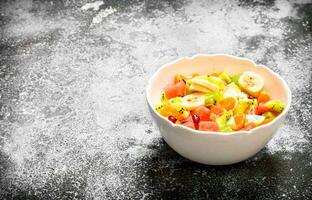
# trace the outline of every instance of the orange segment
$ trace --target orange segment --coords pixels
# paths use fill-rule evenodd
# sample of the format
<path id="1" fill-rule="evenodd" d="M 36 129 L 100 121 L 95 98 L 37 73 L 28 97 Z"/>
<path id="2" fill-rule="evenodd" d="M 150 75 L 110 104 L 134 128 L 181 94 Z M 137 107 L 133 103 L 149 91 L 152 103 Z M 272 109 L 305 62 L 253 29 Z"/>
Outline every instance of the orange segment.
<path id="1" fill-rule="evenodd" d="M 264 113 L 269 111 L 269 109 L 265 107 L 263 102 L 259 103 L 259 104 L 256 109 L 256 114 L 259 115 L 263 114 Z"/>
<path id="2" fill-rule="evenodd" d="M 265 93 L 267 92 L 262 91 L 258 97 L 258 102 L 264 102 L 264 103 L 270 100 L 270 98 L 269 94 Z"/>
<path id="3" fill-rule="evenodd" d="M 240 130 L 244 130 L 248 131 L 256 127 L 254 123 L 250 123 L 248 124 L 243 128 Z"/>
<path id="4" fill-rule="evenodd" d="M 212 76 L 219 77 L 220 73 L 216 72 L 209 74 Z"/>
<path id="5" fill-rule="evenodd" d="M 266 124 L 272 121 L 274 118 L 267 118 L 269 119 L 265 119 L 261 124 L 262 125 Z"/>
<path id="6" fill-rule="evenodd" d="M 217 115 L 222 115 L 224 113 L 224 109 L 222 107 L 213 105 L 213 106 L 210 107 L 211 114 L 212 113 L 213 113 Z"/>
<path id="7" fill-rule="evenodd" d="M 225 110 L 230 110 L 234 108 L 236 101 L 233 97 L 228 97 L 226 98 L 225 98 L 219 101 L 218 103 L 221 107 L 227 109 Z"/>
<path id="8" fill-rule="evenodd" d="M 242 113 L 243 114 L 238 114 L 234 116 L 235 126 L 234 130 L 239 130 L 243 128 L 244 126 L 246 115 Z"/>

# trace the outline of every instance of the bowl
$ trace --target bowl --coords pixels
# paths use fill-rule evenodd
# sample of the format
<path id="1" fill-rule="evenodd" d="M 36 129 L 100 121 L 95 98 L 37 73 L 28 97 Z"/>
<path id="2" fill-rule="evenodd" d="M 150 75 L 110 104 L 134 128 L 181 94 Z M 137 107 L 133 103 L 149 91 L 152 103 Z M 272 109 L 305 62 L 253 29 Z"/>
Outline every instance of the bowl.
<path id="1" fill-rule="evenodd" d="M 154 75 L 149 80 L 146 90 L 146 96 L 150 112 L 156 122 L 162 136 L 166 143 L 179 154 L 186 158 L 199 163 L 213 165 L 226 165 L 236 163 L 247 159 L 251 157 L 261 150 L 272 138 L 281 124 L 283 123 L 291 103 L 291 91 L 283 79 L 279 75 L 262 65 L 258 65 L 248 59 L 223 54 L 207 55 L 200 54 L 192 57 L 185 57 L 164 65 L 158 69 Z M 240 73 L 246 71 L 253 71 L 258 73 L 264 78 L 265 84 L 264 88 L 270 95 L 272 99 L 279 99 L 286 103 L 286 107 L 281 114 L 277 116 L 274 120 L 267 124 L 255 128 L 249 131 L 238 131 L 226 133 L 207 131 L 199 131 L 177 124 L 173 124 L 166 118 L 162 116 L 154 109 L 156 104 L 160 101 L 160 95 L 164 87 L 171 82 L 176 74 L 210 73 L 224 70 L 231 74 Z"/>

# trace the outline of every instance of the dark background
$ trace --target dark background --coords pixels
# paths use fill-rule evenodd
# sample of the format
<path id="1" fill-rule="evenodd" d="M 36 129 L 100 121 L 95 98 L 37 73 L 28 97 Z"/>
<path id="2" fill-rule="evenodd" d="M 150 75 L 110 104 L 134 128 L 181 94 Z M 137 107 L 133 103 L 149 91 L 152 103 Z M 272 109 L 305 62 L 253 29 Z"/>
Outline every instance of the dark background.
<path id="1" fill-rule="evenodd" d="M 98 8 L 86 10 L 81 8 L 89 2 L 85 0 L 67 0 L 47 1 L 39 0 L 11 1 L 7 0 L 0 3 L 0 150 L 0 199 L 230 199 L 312 199 L 312 150 L 311 146 L 312 66 L 312 1 L 306 1 L 124 1 L 106 1 Z M 293 93 L 292 106 L 286 120 L 270 143 L 254 157 L 238 164 L 227 166 L 206 166 L 189 161 L 175 153 L 162 139 L 147 110 L 144 91 L 148 79 L 161 65 L 183 56 L 191 56 L 198 53 L 225 53 L 249 58 L 260 64 L 266 65 L 285 79 Z"/>

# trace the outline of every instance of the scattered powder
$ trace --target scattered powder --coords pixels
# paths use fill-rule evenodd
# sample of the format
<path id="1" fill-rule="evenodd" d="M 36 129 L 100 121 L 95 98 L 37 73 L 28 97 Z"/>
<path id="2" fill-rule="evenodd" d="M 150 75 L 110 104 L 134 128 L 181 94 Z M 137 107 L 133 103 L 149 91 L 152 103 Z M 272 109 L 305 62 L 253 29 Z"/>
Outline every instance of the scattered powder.
<path id="1" fill-rule="evenodd" d="M 112 14 L 116 12 L 117 10 L 111 7 L 108 8 L 104 10 L 100 10 L 98 14 L 97 12 L 97 15 L 92 19 L 92 23 L 95 24 L 101 23 L 103 20 L 103 19 Z"/>
<path id="2" fill-rule="evenodd" d="M 92 3 L 88 3 L 81 7 L 82 10 L 91 10 L 91 9 L 95 11 L 99 10 L 100 6 L 101 6 L 105 3 L 102 1 L 96 1 Z"/>

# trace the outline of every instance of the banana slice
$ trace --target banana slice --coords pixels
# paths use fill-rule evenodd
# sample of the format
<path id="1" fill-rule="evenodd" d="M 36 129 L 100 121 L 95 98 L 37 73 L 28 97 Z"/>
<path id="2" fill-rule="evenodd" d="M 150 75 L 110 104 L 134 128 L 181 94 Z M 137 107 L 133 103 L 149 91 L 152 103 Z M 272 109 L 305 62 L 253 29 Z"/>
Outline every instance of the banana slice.
<path id="1" fill-rule="evenodd" d="M 240 77 L 238 81 L 240 87 L 249 94 L 257 98 L 260 92 L 263 88 L 264 86 L 264 81 L 262 77 L 258 74 L 254 72 L 244 72 Z"/>
<path id="2" fill-rule="evenodd" d="M 189 88 L 190 91 L 195 91 L 204 93 L 208 93 L 212 91 L 202 86 L 195 83 L 192 83 Z"/>
<path id="3" fill-rule="evenodd" d="M 198 78 L 194 78 L 193 80 L 192 78 L 192 82 L 203 87 L 208 89 L 212 91 L 216 91 L 222 89 L 219 86 L 207 80 Z"/>
<path id="4" fill-rule="evenodd" d="M 205 95 L 201 93 L 192 93 L 194 94 L 187 95 L 182 98 L 182 105 L 189 110 L 192 110 L 204 105 L 205 103 Z"/>

